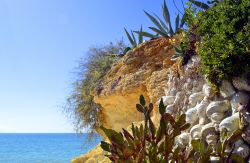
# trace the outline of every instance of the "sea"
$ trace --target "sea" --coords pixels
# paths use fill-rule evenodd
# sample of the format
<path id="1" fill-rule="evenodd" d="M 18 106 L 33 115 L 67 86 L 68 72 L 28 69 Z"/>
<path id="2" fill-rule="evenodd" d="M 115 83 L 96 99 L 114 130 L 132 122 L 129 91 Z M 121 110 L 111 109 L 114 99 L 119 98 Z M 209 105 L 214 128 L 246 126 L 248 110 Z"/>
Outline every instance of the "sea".
<path id="1" fill-rule="evenodd" d="M 0 163 L 69 163 L 72 158 L 79 156 L 87 152 L 100 143 L 101 139 L 100 135 L 95 135 L 89 140 L 88 134 L 78 134 L 74 133 L 58 134 L 9 134 L 0 134 Z"/>

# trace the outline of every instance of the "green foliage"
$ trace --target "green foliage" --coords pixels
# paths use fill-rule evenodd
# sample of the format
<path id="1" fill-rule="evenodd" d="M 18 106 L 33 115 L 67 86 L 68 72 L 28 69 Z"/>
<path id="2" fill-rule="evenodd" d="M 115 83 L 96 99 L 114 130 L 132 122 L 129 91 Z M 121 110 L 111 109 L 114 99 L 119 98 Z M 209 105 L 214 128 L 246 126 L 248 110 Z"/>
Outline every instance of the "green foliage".
<path id="1" fill-rule="evenodd" d="M 210 8 L 210 6 L 205 3 L 204 3 L 200 1 L 193 0 L 189 0 L 190 2 L 198 7 L 203 9 L 206 10 Z M 211 3 L 213 3 L 212 1 Z"/>
<path id="2" fill-rule="evenodd" d="M 193 162 L 203 163 L 204 162 L 209 162 L 211 156 L 216 157 L 218 158 L 218 162 L 225 163 L 232 161 L 234 161 L 238 163 L 243 163 L 245 162 L 243 158 L 242 158 L 238 155 L 234 153 L 233 152 L 234 148 L 234 144 L 237 140 L 241 139 L 242 130 L 237 130 L 229 136 L 225 138 L 222 142 L 220 141 L 219 140 L 214 148 L 214 150 L 212 146 L 206 146 L 206 145 L 203 141 L 199 140 L 192 140 L 191 142 L 193 149 L 191 152 L 192 154 L 192 156 Z M 225 150 L 228 149 L 230 150 Z"/>
<path id="3" fill-rule="evenodd" d="M 221 83 L 222 79 L 229 79 L 233 76 L 238 76 L 250 73 L 250 31 L 250 20 L 249 22 L 250 9 L 249 11 L 250 5 L 249 0 L 226 0 L 219 2 L 201 15 L 199 19 L 198 33 L 202 36 L 202 40 L 198 49 L 198 53 L 201 57 L 201 61 L 203 66 L 203 73 L 207 75 L 207 77 L 213 84 L 218 85 Z"/>
<path id="4" fill-rule="evenodd" d="M 78 75 L 79 75 L 78 79 L 74 83 L 74 89 L 71 95 L 67 100 L 66 110 L 72 115 L 77 129 L 88 128 L 92 131 L 97 124 L 99 120 L 97 116 L 100 106 L 94 102 L 92 93 L 94 89 L 98 84 L 102 78 L 111 67 L 113 63 L 117 61 L 121 56 L 117 54 L 123 53 L 125 47 L 124 42 L 120 41 L 115 44 L 110 43 L 108 46 L 90 48 L 87 54 L 88 58 L 84 58 L 79 64 L 78 71 L 79 71 Z"/>
<path id="5" fill-rule="evenodd" d="M 187 158 L 179 148 L 174 148 L 174 142 L 176 137 L 183 131 L 189 128 L 191 124 L 187 124 L 185 120 L 185 115 L 181 115 L 176 121 L 169 113 L 165 113 L 166 107 L 161 99 L 159 106 L 159 111 L 161 115 L 160 126 L 156 127 L 152 121 L 150 115 L 153 109 L 153 104 L 146 105 L 144 97 L 140 95 L 140 104 L 136 104 L 136 108 L 139 112 L 144 114 L 144 125 L 141 124 L 139 127 L 135 126 L 132 123 L 131 133 L 124 129 L 120 133 L 115 131 L 111 129 L 107 129 L 102 126 L 101 128 L 109 139 L 110 143 L 102 141 L 101 146 L 104 150 L 109 152 L 108 158 L 113 162 L 128 162 L 135 163 L 150 162 L 161 163 L 169 161 L 178 162 L 186 162 L 188 158 Z"/>
<path id="6" fill-rule="evenodd" d="M 162 6 L 162 12 L 164 20 L 164 21 L 158 17 L 158 16 L 154 14 L 154 16 L 145 11 L 144 12 L 147 16 L 153 23 L 156 26 L 154 27 L 149 27 L 150 29 L 159 35 L 165 37 L 170 37 L 172 36 L 180 30 L 183 26 L 185 22 L 184 23 L 185 17 L 185 13 L 181 20 L 179 14 L 176 16 L 175 21 L 175 27 L 173 30 L 173 26 L 171 22 L 170 17 L 169 11 L 165 0 L 164 0 L 164 4 Z"/>

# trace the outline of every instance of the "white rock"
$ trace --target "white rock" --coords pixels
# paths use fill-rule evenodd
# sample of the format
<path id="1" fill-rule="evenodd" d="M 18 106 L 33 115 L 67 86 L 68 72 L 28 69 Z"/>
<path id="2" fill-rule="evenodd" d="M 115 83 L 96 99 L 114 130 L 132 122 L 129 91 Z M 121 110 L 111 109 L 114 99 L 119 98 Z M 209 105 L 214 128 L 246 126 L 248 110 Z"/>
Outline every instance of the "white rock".
<path id="1" fill-rule="evenodd" d="M 201 139 L 201 130 L 204 125 L 198 124 L 196 125 L 194 125 L 190 130 L 191 137 L 194 139 Z"/>
<path id="2" fill-rule="evenodd" d="M 173 103 L 173 104 L 178 107 L 181 102 L 183 101 L 184 97 L 184 93 L 182 92 L 177 92 L 176 97 L 175 95 L 175 99 Z"/>
<path id="3" fill-rule="evenodd" d="M 209 99 L 208 101 L 207 97 L 203 97 L 205 98 L 196 106 L 198 117 L 199 115 L 199 124 L 203 124 L 205 123 L 207 118 L 206 115 L 206 109 L 209 104 Z"/>
<path id="4" fill-rule="evenodd" d="M 188 91 L 192 90 L 193 86 L 193 82 L 189 77 L 185 83 L 184 82 L 183 88 L 187 91 Z"/>
<path id="5" fill-rule="evenodd" d="M 230 107 L 230 106 L 228 101 L 226 100 L 222 101 L 214 101 L 209 104 L 206 111 L 207 116 L 210 118 L 213 113 L 223 113 L 231 108 Z"/>
<path id="6" fill-rule="evenodd" d="M 206 140 L 206 136 L 210 134 L 211 135 L 217 134 L 216 131 L 214 124 L 214 123 L 211 122 L 207 124 L 202 127 L 201 131 L 201 135 L 203 140 Z"/>
<path id="7" fill-rule="evenodd" d="M 222 131 L 224 127 L 226 130 L 227 128 L 227 130 L 229 133 L 229 135 L 233 133 L 233 132 L 239 128 L 239 122 L 240 120 L 239 113 L 236 113 L 232 115 L 233 116 L 228 117 L 221 121 L 221 123 L 219 125 L 219 130 Z"/>
<path id="8" fill-rule="evenodd" d="M 250 85 L 247 80 L 246 78 L 240 77 L 234 77 L 232 80 L 234 87 L 238 89 L 239 90 L 241 90 L 250 91 Z"/>
<path id="9" fill-rule="evenodd" d="M 235 103 L 240 103 L 242 105 L 246 105 L 248 102 L 250 98 L 247 93 L 241 91 L 237 93 L 233 96 L 231 101 L 233 101 Z"/>
<path id="10" fill-rule="evenodd" d="M 166 113 L 168 113 L 173 114 L 175 109 L 175 107 L 172 103 L 172 105 L 168 105 L 166 108 Z"/>
<path id="11" fill-rule="evenodd" d="M 241 92 L 236 93 L 232 98 L 230 102 L 231 104 L 233 113 L 238 112 L 236 111 L 240 111 L 236 109 L 238 109 L 240 105 L 246 105 L 248 102 L 250 98 L 249 98 L 248 94 L 245 93 L 245 92 L 239 91 Z"/>
<path id="12" fill-rule="evenodd" d="M 175 96 L 177 92 L 176 88 L 174 87 L 170 88 L 170 89 L 165 91 L 165 94 L 171 96 Z"/>
<path id="13" fill-rule="evenodd" d="M 226 98 L 231 96 L 236 93 L 235 92 L 235 91 L 232 85 L 229 81 L 225 80 L 223 80 L 220 88 L 220 93 L 222 97 Z"/>
<path id="14" fill-rule="evenodd" d="M 192 92 L 198 92 L 202 91 L 203 85 L 203 81 L 199 80 L 194 80 L 193 83 L 193 88 Z"/>
<path id="15" fill-rule="evenodd" d="M 245 144 L 244 143 L 242 140 L 239 140 L 235 142 L 235 148 L 233 152 L 234 153 L 238 154 L 239 155 L 243 158 L 245 158 L 243 159 L 247 158 L 250 152 L 249 147 Z"/>
<path id="16" fill-rule="evenodd" d="M 250 143 L 250 128 L 248 128 L 242 135 L 243 140 L 247 142 L 249 145 Z"/>
<path id="17" fill-rule="evenodd" d="M 215 94 L 215 92 L 212 87 L 208 84 L 205 84 L 202 89 L 202 90 L 206 97 L 212 98 Z"/>
<path id="18" fill-rule="evenodd" d="M 189 145 L 189 144 L 191 140 L 191 138 L 190 133 L 181 133 L 177 138 L 177 143 L 183 147 L 184 145 L 184 147 Z"/>
<path id="19" fill-rule="evenodd" d="M 190 107 L 192 107 L 196 106 L 197 103 L 201 101 L 204 97 L 204 93 L 202 92 L 197 92 L 199 93 L 194 93 L 189 96 L 189 103 Z"/>
<path id="20" fill-rule="evenodd" d="M 212 122 L 214 122 L 219 123 L 221 120 L 222 122 L 222 120 L 224 117 L 224 113 L 216 112 L 218 113 L 214 113 L 209 117 Z"/>
<path id="21" fill-rule="evenodd" d="M 164 105 L 166 106 L 172 104 L 173 104 L 174 100 L 175 100 L 175 96 L 164 96 L 162 97 Z"/>
<path id="22" fill-rule="evenodd" d="M 195 106 L 194 108 L 190 108 L 186 113 L 186 122 L 191 124 L 192 125 L 193 125 L 197 122 L 199 117 L 198 116 L 197 109 Z"/>
<path id="23" fill-rule="evenodd" d="M 212 145 L 216 145 L 217 143 L 218 137 L 219 136 L 213 133 L 212 134 L 208 134 L 206 137 L 206 140 L 207 144 Z"/>

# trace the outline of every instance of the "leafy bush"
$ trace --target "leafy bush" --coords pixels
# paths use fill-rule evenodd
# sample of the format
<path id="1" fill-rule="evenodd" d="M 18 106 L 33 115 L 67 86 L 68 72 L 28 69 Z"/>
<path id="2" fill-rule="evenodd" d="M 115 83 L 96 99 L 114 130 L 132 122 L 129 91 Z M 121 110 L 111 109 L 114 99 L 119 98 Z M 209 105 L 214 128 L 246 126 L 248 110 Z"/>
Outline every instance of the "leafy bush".
<path id="1" fill-rule="evenodd" d="M 199 22 L 198 33 L 202 35 L 202 40 L 198 49 L 198 53 L 201 57 L 201 61 L 203 66 L 203 72 L 212 83 L 218 86 L 221 83 L 222 79 L 229 79 L 233 76 L 237 76 L 250 73 L 250 10 L 250 4 L 249 0 L 223 0 L 207 10 L 200 15 Z"/>
<path id="2" fill-rule="evenodd" d="M 79 71 L 79 78 L 73 83 L 74 89 L 71 95 L 67 100 L 66 110 L 70 112 L 73 116 L 74 121 L 77 129 L 87 128 L 93 130 L 97 124 L 98 120 L 97 114 L 101 106 L 94 102 L 92 93 L 96 85 L 102 78 L 111 67 L 113 63 L 117 61 L 121 56 L 119 55 L 123 52 L 125 47 L 126 47 L 122 41 L 120 41 L 115 44 L 111 43 L 107 46 L 90 48 L 87 53 L 87 57 L 80 61 L 78 69 Z"/>
<path id="3" fill-rule="evenodd" d="M 203 140 L 192 140 L 191 142 L 192 148 L 185 147 L 184 149 L 175 145 L 176 136 L 180 136 L 181 132 L 189 128 L 190 124 L 186 123 L 186 117 L 184 113 L 175 120 L 173 116 L 168 113 L 165 113 L 166 109 L 161 98 L 159 105 L 159 112 L 161 116 L 159 127 L 156 127 L 152 121 L 150 115 L 153 109 L 153 105 L 151 103 L 147 106 L 143 96 L 140 96 L 140 104 L 136 104 L 136 110 L 144 114 L 144 125 L 141 124 L 140 127 L 135 126 L 132 124 L 131 133 L 125 129 L 121 132 L 116 132 L 115 130 L 104 128 L 106 127 L 100 126 L 109 140 L 109 143 L 102 140 L 101 145 L 102 149 L 110 153 L 106 156 L 113 162 L 143 163 L 152 162 L 156 163 L 175 162 L 197 162 L 202 163 L 210 161 L 211 156 L 218 158 L 219 162 L 228 162 L 235 161 L 239 163 L 243 163 L 245 161 L 238 155 L 233 153 L 234 147 L 234 143 L 241 138 L 241 136 L 243 129 L 239 129 L 229 136 L 225 136 L 222 141 L 217 142 L 216 146 L 207 145 Z"/>

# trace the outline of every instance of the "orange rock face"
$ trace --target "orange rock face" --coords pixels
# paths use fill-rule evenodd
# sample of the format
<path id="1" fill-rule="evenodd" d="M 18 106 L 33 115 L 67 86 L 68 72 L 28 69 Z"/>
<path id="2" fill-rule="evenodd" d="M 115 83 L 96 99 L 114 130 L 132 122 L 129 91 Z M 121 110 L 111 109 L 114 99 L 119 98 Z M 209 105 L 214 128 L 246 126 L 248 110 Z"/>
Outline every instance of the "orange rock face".
<path id="1" fill-rule="evenodd" d="M 114 64 L 111 69 L 103 78 L 96 87 L 95 91 L 93 93 L 95 102 L 101 105 L 101 109 L 99 113 L 99 118 L 101 123 L 104 127 L 113 129 L 119 132 L 122 128 L 126 128 L 134 122 L 139 122 L 143 120 L 143 115 L 136 110 L 135 105 L 138 103 L 140 95 L 144 95 L 146 101 L 155 104 L 159 99 L 159 98 L 165 94 L 164 90 L 167 86 L 169 68 L 175 63 L 170 59 L 175 52 L 172 43 L 180 41 L 179 36 L 171 39 L 165 38 L 159 38 L 148 41 L 140 45 L 136 48 L 130 51 Z M 71 162 L 80 163 L 83 159 L 86 162 L 95 162 L 96 153 L 102 155 L 100 151 L 100 146 L 98 146 L 87 154 L 80 157 Z M 101 131 L 97 129 L 98 132 L 105 138 L 104 134 Z M 155 116 L 158 109 L 154 109 Z M 107 159 L 102 162 L 109 162 Z"/>
<path id="2" fill-rule="evenodd" d="M 113 65 L 111 69 L 96 88 L 94 95 L 95 96 L 94 100 L 102 106 L 101 113 L 100 111 L 101 122 L 104 127 L 111 128 L 118 131 L 129 126 L 133 122 L 143 121 L 143 117 L 135 108 L 136 103 L 138 103 L 138 99 L 141 94 L 145 97 L 147 101 L 154 103 L 164 94 L 164 87 L 166 87 L 168 74 L 168 68 L 172 66 L 174 62 L 170 60 L 175 51 L 171 43 L 173 40 L 165 38 L 157 38 L 142 44 L 138 47 L 126 54 L 123 58 Z"/>

